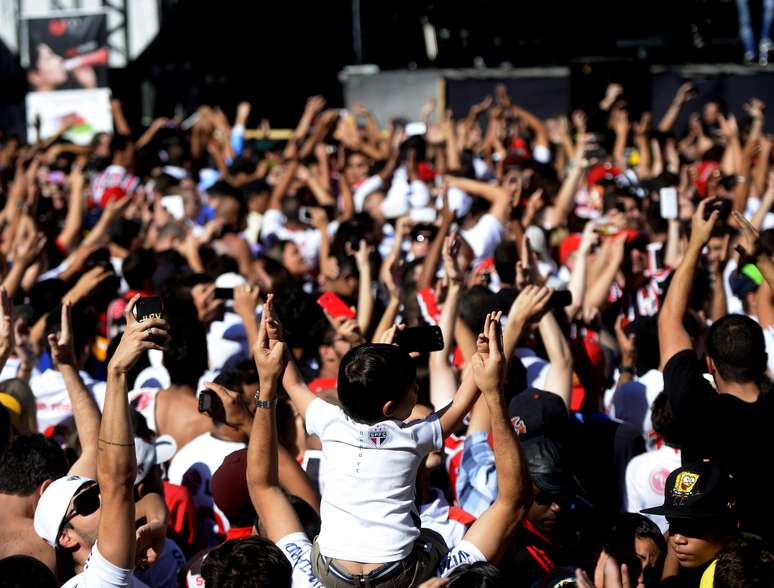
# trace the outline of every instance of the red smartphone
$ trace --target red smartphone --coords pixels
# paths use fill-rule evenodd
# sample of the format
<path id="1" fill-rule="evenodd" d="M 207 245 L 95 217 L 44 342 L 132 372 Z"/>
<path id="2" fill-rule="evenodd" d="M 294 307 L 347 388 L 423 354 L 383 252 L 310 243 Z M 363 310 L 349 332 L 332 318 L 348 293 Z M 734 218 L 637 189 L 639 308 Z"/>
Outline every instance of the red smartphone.
<path id="1" fill-rule="evenodd" d="M 348 306 L 334 292 L 325 292 L 318 298 L 317 303 L 334 318 L 343 317 L 354 319 L 356 317 L 356 313 Z"/>

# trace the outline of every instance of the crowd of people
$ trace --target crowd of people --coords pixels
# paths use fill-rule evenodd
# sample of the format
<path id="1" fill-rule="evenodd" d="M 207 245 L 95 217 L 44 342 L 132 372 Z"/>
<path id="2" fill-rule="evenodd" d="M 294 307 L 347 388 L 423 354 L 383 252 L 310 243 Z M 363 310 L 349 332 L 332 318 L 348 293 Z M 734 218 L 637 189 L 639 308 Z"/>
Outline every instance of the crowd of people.
<path id="1" fill-rule="evenodd" d="M 128 126 L 119 101 L 113 100 L 114 134 L 98 134 L 86 147 L 65 140 L 68 127 L 31 145 L 4 134 L 0 143 L 0 366 L 0 584 L 11 586 L 261 587 L 578 586 L 583 588 L 774 586 L 774 502 L 770 500 L 774 369 L 774 137 L 764 134 L 765 104 L 753 97 L 735 117 L 718 98 L 699 103 L 686 81 L 661 119 L 629 113 L 625 88 L 612 83 L 593 109 L 542 119 L 520 107 L 501 85 L 466 113 L 439 111 L 428 101 L 416 121 L 378 121 L 362 103 L 342 112 L 311 96 L 289 140 L 275 141 L 268 122 L 252 120 L 250 104 L 240 103 L 232 121 L 221 109 L 203 106 L 185 122 L 160 117 L 142 133 Z M 675 122 L 691 110 L 686 130 Z"/>

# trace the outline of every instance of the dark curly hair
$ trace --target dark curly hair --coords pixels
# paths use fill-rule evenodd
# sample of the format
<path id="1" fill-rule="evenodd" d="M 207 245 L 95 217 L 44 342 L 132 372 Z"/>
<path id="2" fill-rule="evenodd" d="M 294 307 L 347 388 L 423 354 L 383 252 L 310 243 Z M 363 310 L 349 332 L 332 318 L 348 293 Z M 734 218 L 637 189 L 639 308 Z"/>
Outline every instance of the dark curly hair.
<path id="1" fill-rule="evenodd" d="M 0 493 L 21 496 L 31 496 L 45 480 L 55 480 L 67 474 L 67 465 L 64 453 L 58 445 L 40 434 L 20 435 L 15 438 L 0 459 Z"/>
<path id="2" fill-rule="evenodd" d="M 253 536 L 247 538 L 227 541 L 209 553 L 202 566 L 201 574 L 207 586 L 214 588 L 291 588 L 292 569 L 288 560 L 276 545 L 264 538 Z"/>

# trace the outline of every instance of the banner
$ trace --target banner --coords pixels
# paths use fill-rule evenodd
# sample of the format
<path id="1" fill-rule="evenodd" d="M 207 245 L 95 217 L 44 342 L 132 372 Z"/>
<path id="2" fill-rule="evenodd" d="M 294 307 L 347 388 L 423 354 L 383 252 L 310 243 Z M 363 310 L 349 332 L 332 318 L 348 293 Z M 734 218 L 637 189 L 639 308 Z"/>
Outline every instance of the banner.
<path id="1" fill-rule="evenodd" d="M 24 18 L 23 62 L 27 65 L 27 79 L 31 88 L 26 99 L 29 143 L 36 140 L 35 124 L 39 117 L 41 139 L 54 134 L 66 124 L 71 127 L 65 137 L 78 144 L 87 144 L 97 132 L 112 132 L 112 122 L 108 78 L 107 15 L 103 12 L 56 12 L 45 15 Z"/>
<path id="2" fill-rule="evenodd" d="M 89 90 L 65 90 L 53 92 L 32 92 L 27 94 L 26 103 L 28 132 L 27 141 L 33 144 L 37 139 L 35 125 L 36 118 L 40 118 L 40 136 L 44 139 L 53 135 L 66 125 L 70 127 L 64 137 L 76 144 L 87 145 L 97 132 L 111 133 L 113 129 L 110 102 L 110 91 L 106 87 Z"/>
<path id="3" fill-rule="evenodd" d="M 61 16 L 57 15 L 26 18 L 26 61 L 28 65 L 27 78 L 32 91 L 47 91 L 108 87 L 107 15 L 103 13 L 65 13 Z"/>

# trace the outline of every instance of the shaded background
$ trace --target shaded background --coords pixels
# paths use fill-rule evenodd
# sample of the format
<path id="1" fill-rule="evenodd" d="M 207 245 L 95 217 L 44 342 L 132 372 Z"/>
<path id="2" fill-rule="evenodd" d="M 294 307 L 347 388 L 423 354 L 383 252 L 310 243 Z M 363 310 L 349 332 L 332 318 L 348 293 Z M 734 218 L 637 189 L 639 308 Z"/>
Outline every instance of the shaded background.
<path id="1" fill-rule="evenodd" d="M 110 88 L 122 99 L 131 125 L 139 130 L 143 112 L 157 115 L 188 114 L 202 103 L 220 104 L 231 117 L 239 100 L 249 100 L 254 106 L 251 125 L 268 116 L 275 127 L 293 126 L 308 95 L 322 93 L 333 107 L 343 103 L 343 90 L 337 74 L 346 66 L 360 62 L 378 65 L 382 70 L 399 69 L 552 66 L 574 66 L 567 81 L 554 83 L 566 89 L 561 97 L 554 85 L 538 103 L 554 110 L 583 105 L 606 79 L 628 76 L 637 110 L 661 104 L 660 91 L 647 73 L 649 64 L 718 63 L 740 62 L 742 50 L 738 41 L 736 8 L 733 0 L 652 0 L 646 3 L 627 3 L 599 0 L 592 2 L 534 2 L 494 0 L 424 0 L 299 2 L 161 0 L 161 32 L 142 55 L 124 69 L 110 71 Z M 0 125 L 15 120 L 27 86 L 15 55 L 0 46 Z M 480 98 L 481 79 L 472 85 L 449 84 L 448 101 L 455 108 L 466 108 L 469 101 Z M 429 61 L 421 23 L 429 22 L 435 31 L 438 47 L 437 60 Z M 353 7 L 360 5 L 360 51 L 355 42 L 357 27 L 353 26 Z M 754 26 L 759 26 L 761 0 L 750 0 Z M 595 58 L 594 78 L 582 75 L 582 65 Z M 762 81 L 750 78 L 756 90 Z M 531 88 L 541 85 L 538 77 Z"/>

